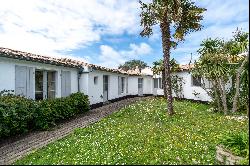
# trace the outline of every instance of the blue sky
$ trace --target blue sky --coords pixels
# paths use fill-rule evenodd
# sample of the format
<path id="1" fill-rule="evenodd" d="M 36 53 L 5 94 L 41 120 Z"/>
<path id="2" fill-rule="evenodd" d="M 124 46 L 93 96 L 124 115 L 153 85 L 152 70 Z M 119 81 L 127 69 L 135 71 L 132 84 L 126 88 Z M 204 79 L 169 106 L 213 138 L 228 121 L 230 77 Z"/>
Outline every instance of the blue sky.
<path id="1" fill-rule="evenodd" d="M 141 30 L 139 13 L 140 11 L 138 0 L 46 0 L 0 0 L 0 46 L 44 55 L 58 57 L 67 57 L 85 61 L 91 63 L 108 67 L 115 68 L 120 64 L 132 59 L 139 59 L 144 61 L 151 66 L 153 61 L 162 58 L 161 36 L 159 26 L 154 26 L 154 35 L 149 38 L 143 38 L 139 36 Z M 190 60 L 190 54 L 193 53 L 193 61 L 199 57 L 196 52 L 202 40 L 210 37 L 214 38 L 219 37 L 226 39 L 230 38 L 237 27 L 241 28 L 245 31 L 249 32 L 249 0 L 196 0 L 195 2 L 200 6 L 208 9 L 204 14 L 204 20 L 202 21 L 203 29 L 198 32 L 194 32 L 186 36 L 186 40 L 178 45 L 176 49 L 171 51 L 171 56 L 175 58 L 180 64 L 187 64 Z"/>

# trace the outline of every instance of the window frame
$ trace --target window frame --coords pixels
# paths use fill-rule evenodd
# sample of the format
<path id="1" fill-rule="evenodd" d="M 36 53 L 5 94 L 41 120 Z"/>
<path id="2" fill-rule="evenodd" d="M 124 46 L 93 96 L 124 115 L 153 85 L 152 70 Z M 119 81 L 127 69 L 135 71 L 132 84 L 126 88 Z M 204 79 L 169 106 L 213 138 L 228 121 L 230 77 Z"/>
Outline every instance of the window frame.
<path id="1" fill-rule="evenodd" d="M 158 89 L 159 87 L 159 79 L 157 78 L 153 78 L 154 86 L 155 89 Z"/>
<path id="2" fill-rule="evenodd" d="M 201 77 L 194 77 L 192 74 L 191 76 L 191 86 L 194 87 L 202 87 L 202 81 Z M 199 84 L 200 85 L 194 84 L 194 80 L 198 81 L 196 83 L 198 82 Z"/>
<path id="3" fill-rule="evenodd" d="M 121 79 L 121 94 L 124 93 L 125 89 L 125 77 L 120 77 Z"/>
<path id="4" fill-rule="evenodd" d="M 52 99 L 56 98 L 57 86 L 57 71 L 51 70 L 49 70 L 35 69 L 35 100 Z M 43 78 L 38 81 L 37 80 L 38 78 L 36 76 L 39 71 L 42 77 Z M 36 89 L 37 85 L 42 85 L 42 90 L 38 90 Z M 48 79 L 51 72 L 52 76 L 51 80 Z M 36 96 L 39 94 L 41 95 L 42 92 L 42 98 Z M 55 86 L 51 89 L 50 90 L 50 85 L 51 87 L 53 83 L 54 85 Z M 54 94 L 52 95 L 48 94 L 50 93 Z M 39 84 L 36 83 L 38 82 Z M 49 97 L 52 96 L 54 97 Z"/>
<path id="5" fill-rule="evenodd" d="M 94 76 L 94 85 L 98 85 L 98 76 Z"/>

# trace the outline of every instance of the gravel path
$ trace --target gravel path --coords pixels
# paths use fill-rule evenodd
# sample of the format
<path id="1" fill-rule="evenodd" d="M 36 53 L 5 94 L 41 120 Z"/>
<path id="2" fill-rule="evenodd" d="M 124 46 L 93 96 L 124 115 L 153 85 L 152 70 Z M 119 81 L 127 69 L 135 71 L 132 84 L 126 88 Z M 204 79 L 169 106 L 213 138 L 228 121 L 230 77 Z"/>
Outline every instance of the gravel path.
<path id="1" fill-rule="evenodd" d="M 111 114 L 117 111 L 125 106 L 135 102 L 139 100 L 143 100 L 151 97 L 134 97 L 136 98 L 131 98 L 108 104 L 98 108 L 90 110 L 90 111 L 83 114 L 78 117 L 67 122 L 59 125 L 50 131 L 36 131 L 29 134 L 15 141 L 8 141 L 0 147 L 0 165 L 5 165 L 10 164 L 22 157 L 30 153 L 34 150 L 42 147 L 54 141 L 64 137 L 71 133 L 75 128 L 83 128 L 102 119 L 102 118 Z"/>

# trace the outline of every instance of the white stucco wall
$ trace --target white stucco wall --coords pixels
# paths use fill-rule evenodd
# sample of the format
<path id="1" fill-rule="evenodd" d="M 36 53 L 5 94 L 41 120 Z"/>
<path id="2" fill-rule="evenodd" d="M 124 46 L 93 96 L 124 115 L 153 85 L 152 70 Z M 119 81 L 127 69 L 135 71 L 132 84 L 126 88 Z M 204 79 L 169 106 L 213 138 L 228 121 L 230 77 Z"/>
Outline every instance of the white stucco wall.
<path id="1" fill-rule="evenodd" d="M 189 99 L 205 101 L 211 101 L 211 99 L 207 93 L 202 87 L 194 86 L 192 84 L 192 78 L 191 73 L 190 73 L 186 71 L 182 71 L 184 72 L 173 73 L 174 75 L 178 75 L 179 77 L 183 77 L 183 81 L 185 82 L 183 85 L 183 92 L 184 98 Z M 153 88 L 153 94 L 156 95 L 164 95 L 163 89 L 157 88 Z M 232 81 L 231 79 L 227 82 L 226 87 L 226 89 L 230 87 L 231 87 L 231 83 Z M 153 78 L 159 78 L 162 76 L 160 75 L 154 75 Z M 200 93 L 196 96 L 192 93 L 195 93 L 193 92 Z M 205 83 L 208 84 L 207 80 L 205 78 Z M 173 91 L 173 96 L 176 97 L 175 93 Z"/>
<path id="2" fill-rule="evenodd" d="M 47 64 L 33 62 L 20 60 L 7 58 L 0 57 L 0 91 L 5 89 L 8 90 L 15 90 L 15 65 L 30 67 L 33 67 L 35 73 L 35 69 L 46 70 L 52 71 L 56 71 L 56 94 L 55 92 L 56 97 L 61 97 L 61 71 L 70 71 L 71 73 L 71 93 L 74 93 L 78 91 L 78 77 L 77 75 L 78 71 L 77 69 L 60 66 L 51 65 Z M 34 82 L 34 94 L 35 92 L 35 80 Z"/>
<path id="3" fill-rule="evenodd" d="M 108 75 L 109 76 L 108 79 L 109 84 L 108 87 L 108 100 L 110 100 L 114 99 L 128 95 L 128 93 L 126 93 L 126 80 L 125 83 L 125 88 L 124 93 L 120 94 L 118 94 L 118 76 L 125 77 L 125 78 L 129 76 L 121 74 L 116 73 L 94 70 L 94 71 L 84 74 L 84 76 L 81 76 L 81 82 L 88 81 L 88 87 L 84 86 L 83 89 L 80 90 L 83 92 L 87 92 L 88 96 L 89 96 L 90 104 L 94 104 L 98 103 L 103 102 L 103 98 L 100 96 L 103 96 L 103 77 L 104 75 Z M 96 86 L 94 83 L 94 77 L 98 77 L 98 80 Z"/>
<path id="4" fill-rule="evenodd" d="M 6 62 L 1 59 L 0 60 L 0 91 L 5 90 L 15 90 L 15 66 L 13 64 L 9 63 Z"/>
<path id="5" fill-rule="evenodd" d="M 138 78 L 140 77 L 136 76 L 129 76 L 128 81 L 129 79 L 128 84 L 128 94 L 131 95 L 137 95 L 138 93 Z"/>
<path id="6" fill-rule="evenodd" d="M 193 86 L 192 83 L 192 78 L 191 73 L 186 72 L 188 71 L 182 71 L 184 72 L 173 73 L 175 74 L 179 76 L 179 77 L 183 77 L 184 84 L 183 85 L 183 92 L 184 98 L 189 99 L 205 101 L 210 101 L 211 99 L 207 94 L 207 92 L 201 87 L 197 86 Z M 194 94 L 193 94 L 194 92 L 199 93 L 196 97 Z M 175 97 L 175 94 L 174 95 Z"/>
<path id="7" fill-rule="evenodd" d="M 152 76 L 144 76 L 142 77 L 143 79 L 143 94 L 152 94 L 153 92 L 153 81 Z"/>

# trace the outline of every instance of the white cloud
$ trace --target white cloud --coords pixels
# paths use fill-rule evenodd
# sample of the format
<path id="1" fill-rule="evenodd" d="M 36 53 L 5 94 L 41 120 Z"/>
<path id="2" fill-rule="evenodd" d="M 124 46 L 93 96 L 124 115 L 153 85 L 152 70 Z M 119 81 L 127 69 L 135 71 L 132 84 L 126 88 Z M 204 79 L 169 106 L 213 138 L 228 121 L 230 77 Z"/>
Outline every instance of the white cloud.
<path id="1" fill-rule="evenodd" d="M 207 10 L 204 15 L 204 19 L 206 22 L 206 24 L 226 24 L 234 22 L 240 22 L 245 20 L 249 18 L 249 0 L 226 0 L 228 1 L 222 0 L 218 0 L 214 1 L 208 0 L 204 0 L 202 1 L 197 1 L 198 4 L 200 4 L 200 6 L 205 7 Z"/>
<path id="2" fill-rule="evenodd" d="M 0 46 L 5 47 L 42 54 L 46 54 L 52 56 L 63 56 L 59 52 L 72 50 L 81 47 L 87 46 L 94 42 L 100 41 L 102 36 L 106 34 L 121 34 L 126 33 L 131 34 L 138 33 L 139 27 L 134 25 L 138 23 L 138 1 L 120 0 L 119 1 L 113 0 L 94 0 L 88 1 L 84 0 L 57 0 L 53 1 L 45 0 L 25 0 L 21 1 L 13 0 L 0 0 Z"/>
<path id="3" fill-rule="evenodd" d="M 233 33 L 237 27 L 242 29 L 244 31 L 249 32 L 249 0 L 234 1 L 236 0 L 226 0 L 228 1 L 220 0 L 213 1 L 207 0 L 197 1 L 200 6 L 207 8 L 207 10 L 204 15 L 204 19 L 201 24 L 205 27 L 200 31 L 196 32 L 192 32 L 192 33 L 186 36 L 186 40 L 177 47 L 177 49 L 172 51 L 174 59 L 175 57 L 179 63 L 184 64 L 189 63 L 190 59 L 190 54 L 193 53 L 193 60 L 197 60 L 199 56 L 197 53 L 198 48 L 199 48 L 202 41 L 207 38 L 221 38 L 227 40 L 233 37 Z"/>
<path id="4" fill-rule="evenodd" d="M 101 54 L 99 58 L 100 63 L 99 64 L 99 65 L 112 68 L 117 68 L 119 64 L 123 64 L 124 62 L 128 60 L 135 59 L 139 58 L 140 56 L 147 55 L 151 53 L 152 49 L 148 44 L 144 43 L 140 43 L 139 45 L 134 44 L 130 44 L 129 49 L 127 50 L 120 50 L 118 51 L 109 46 L 105 45 L 102 45 L 100 46 Z"/>

